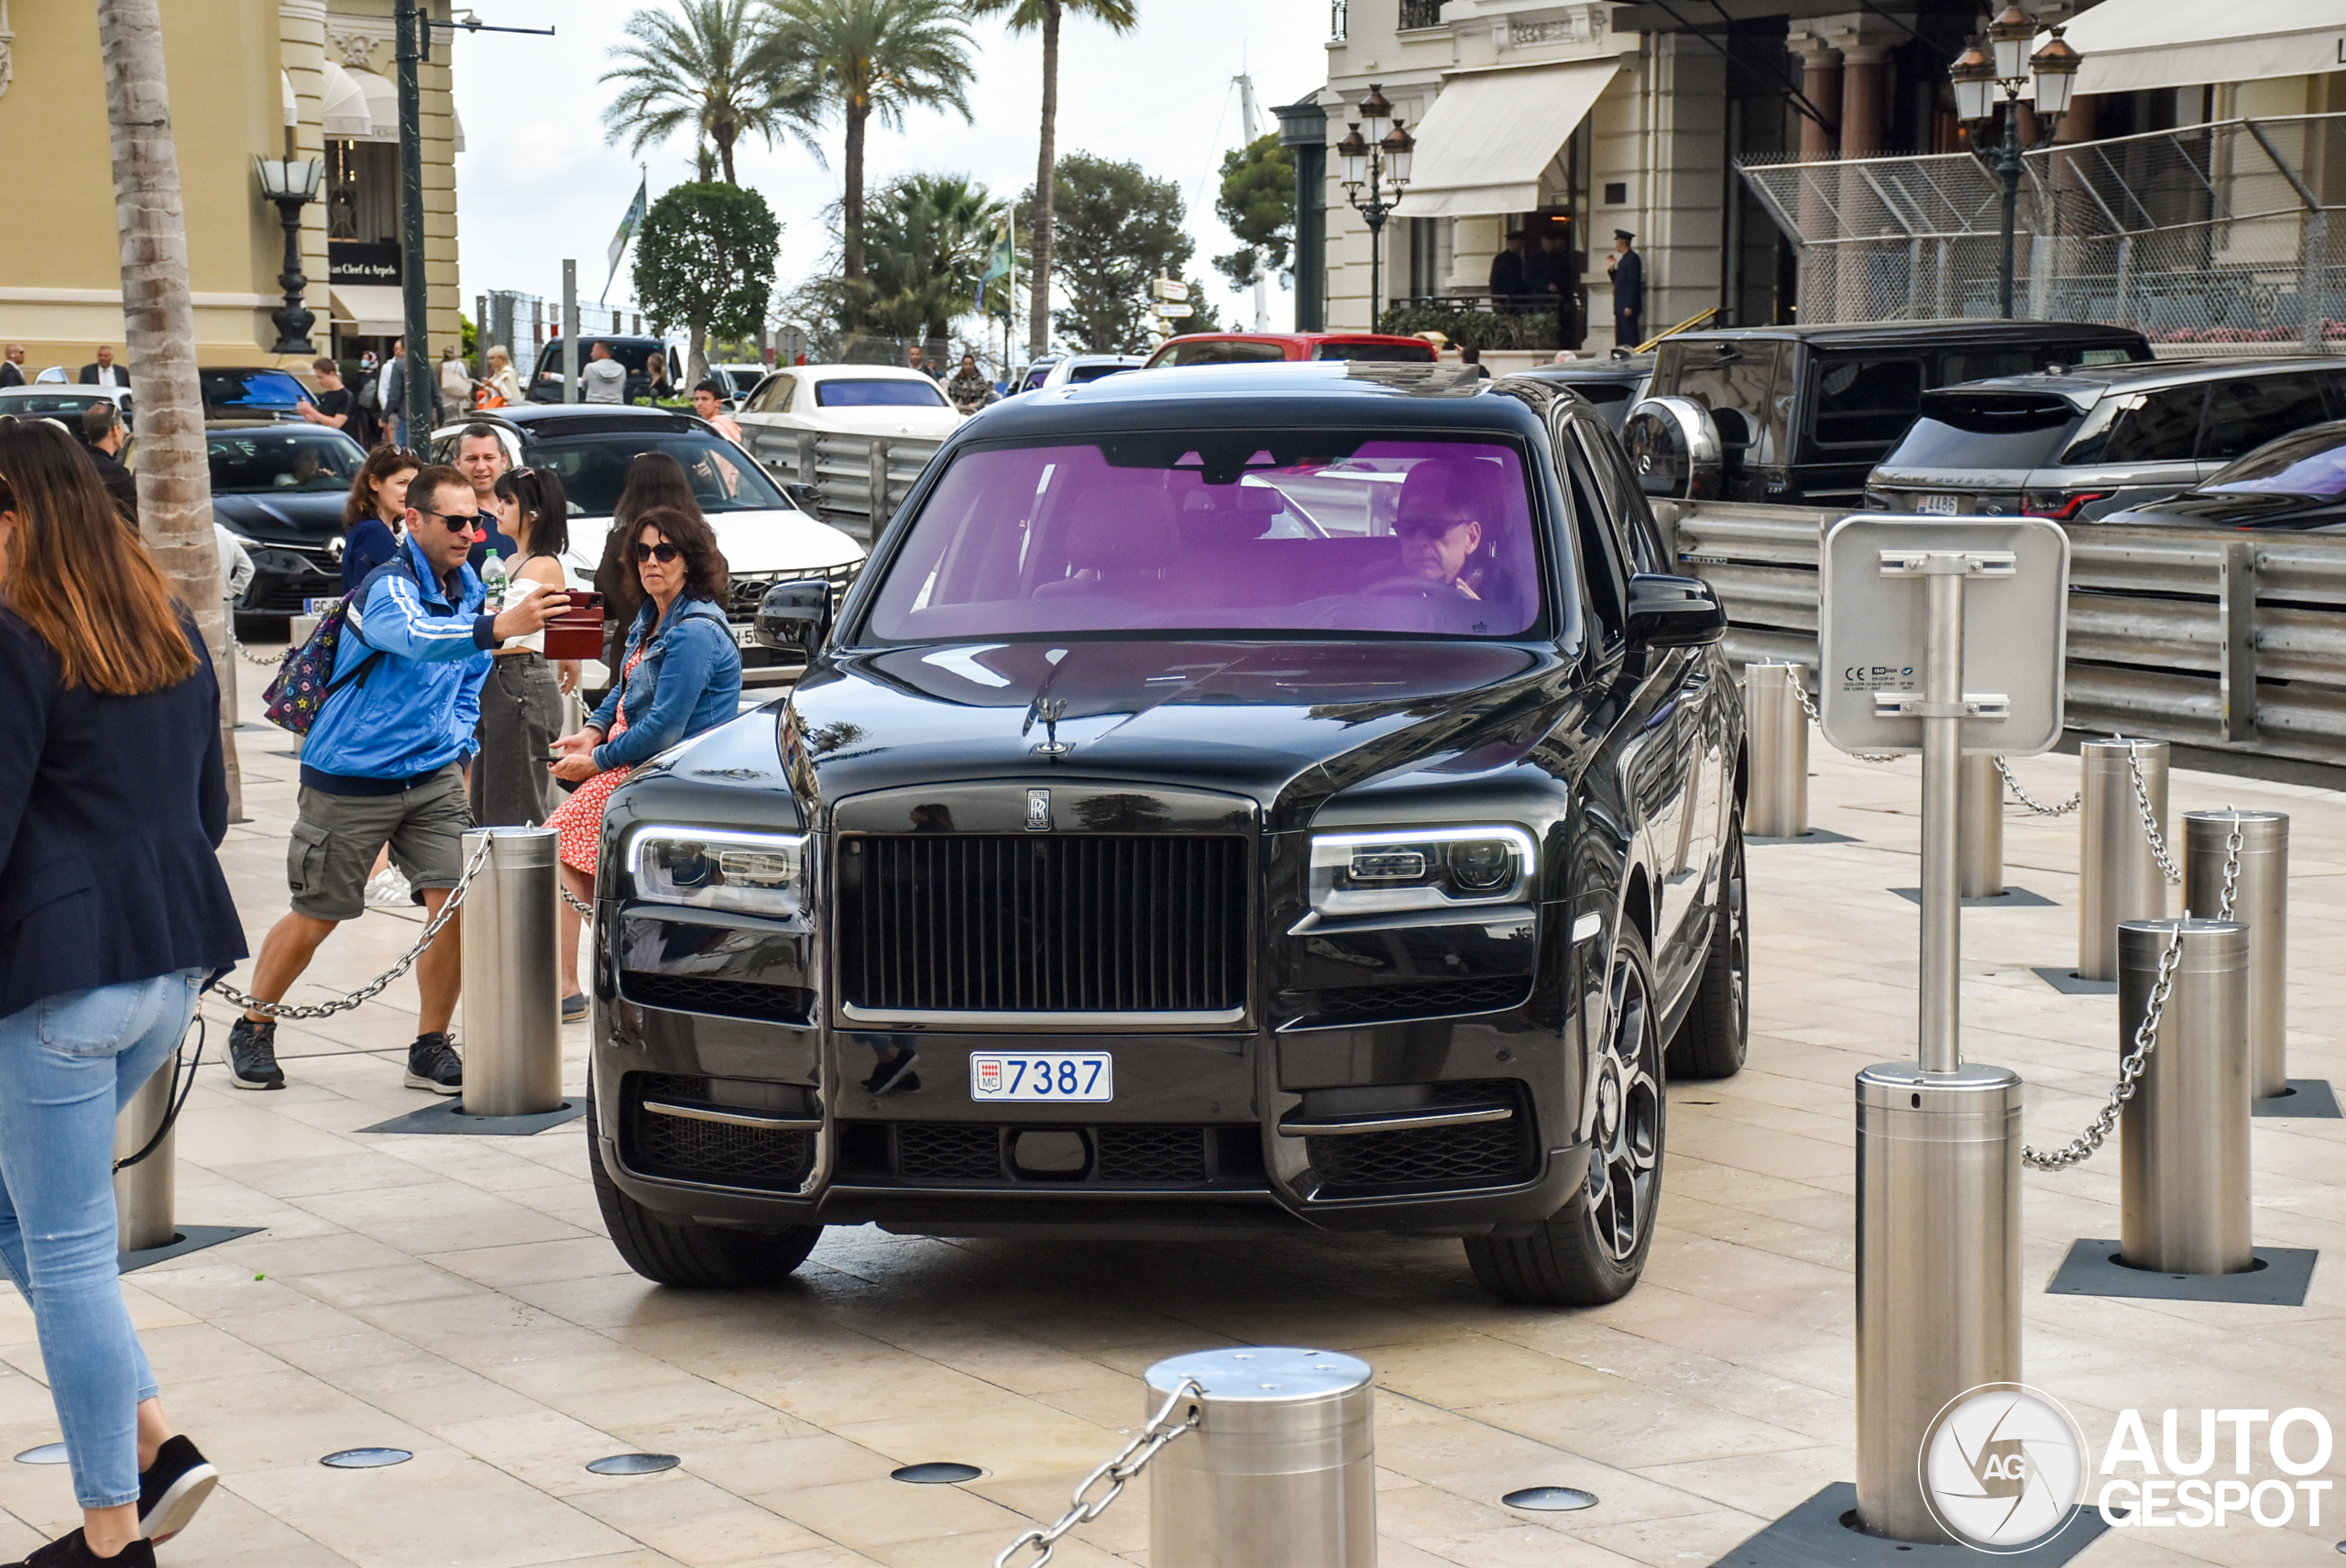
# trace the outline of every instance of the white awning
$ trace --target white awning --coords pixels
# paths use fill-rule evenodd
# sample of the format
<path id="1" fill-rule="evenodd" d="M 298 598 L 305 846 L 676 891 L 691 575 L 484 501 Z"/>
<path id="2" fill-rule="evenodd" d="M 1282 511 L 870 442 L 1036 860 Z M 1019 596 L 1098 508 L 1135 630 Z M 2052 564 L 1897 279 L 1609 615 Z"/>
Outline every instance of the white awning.
<path id="1" fill-rule="evenodd" d="M 404 332 L 404 297 L 401 288 L 389 285 L 334 283 L 329 286 L 334 321 L 356 335 L 396 336 Z"/>
<path id="2" fill-rule="evenodd" d="M 375 128 L 364 92 L 345 68 L 330 60 L 323 67 L 322 115 L 324 136 L 339 139 L 371 139 Z"/>
<path id="3" fill-rule="evenodd" d="M 1540 205 L 1540 177 L 1619 71 L 1617 60 L 1601 60 L 1451 75 L 1420 124 L 1410 129 L 1417 142 L 1413 176 L 1400 212 L 1410 217 L 1479 215 L 1529 211 Z"/>
<path id="4" fill-rule="evenodd" d="M 2176 0 L 2104 0 L 2066 25 L 2065 39 L 2084 57 L 2076 85 L 2079 93 L 2099 93 L 2241 82 L 2337 71 L 2346 60 L 2346 0 L 2228 0 L 2222 5 L 2185 5 Z"/>
<path id="5" fill-rule="evenodd" d="M 352 67 L 347 72 L 362 91 L 371 120 L 371 133 L 365 139 L 396 143 L 399 138 L 399 115 L 397 88 L 390 80 L 370 71 Z"/>

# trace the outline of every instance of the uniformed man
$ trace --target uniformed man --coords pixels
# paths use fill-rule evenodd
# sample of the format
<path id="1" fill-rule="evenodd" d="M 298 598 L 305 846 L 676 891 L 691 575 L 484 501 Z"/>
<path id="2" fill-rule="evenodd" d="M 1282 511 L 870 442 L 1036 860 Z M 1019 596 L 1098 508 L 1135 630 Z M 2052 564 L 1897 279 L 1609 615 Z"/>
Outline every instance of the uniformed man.
<path id="1" fill-rule="evenodd" d="M 1524 233 L 1518 227 L 1506 232 L 1503 249 L 1495 256 L 1488 275 L 1489 291 L 1494 307 L 1503 311 L 1520 310 L 1526 290 Z"/>
<path id="2" fill-rule="evenodd" d="M 1646 339 L 1643 328 L 1643 292 L 1642 258 L 1633 247 L 1634 236 L 1629 231 L 1616 229 L 1614 252 L 1606 263 L 1612 281 L 1616 345 L 1633 349 Z"/>

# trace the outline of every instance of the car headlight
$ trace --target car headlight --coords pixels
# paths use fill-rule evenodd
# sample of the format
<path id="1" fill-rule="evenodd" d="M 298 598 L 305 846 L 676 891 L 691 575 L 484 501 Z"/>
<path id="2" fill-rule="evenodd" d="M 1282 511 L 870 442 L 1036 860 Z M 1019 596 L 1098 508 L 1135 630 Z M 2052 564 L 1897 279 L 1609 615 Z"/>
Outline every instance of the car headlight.
<path id="1" fill-rule="evenodd" d="M 800 915 L 806 905 L 807 857 L 806 836 L 713 831 L 662 827 L 637 832 L 629 845 L 628 868 L 638 901 L 725 910 L 773 917 Z"/>
<path id="2" fill-rule="evenodd" d="M 1310 901 L 1321 915 L 1342 916 L 1523 901 L 1536 865 L 1536 848 L 1530 836 L 1520 828 L 1500 826 L 1475 826 L 1406 831 L 1315 835 L 1310 847 Z"/>

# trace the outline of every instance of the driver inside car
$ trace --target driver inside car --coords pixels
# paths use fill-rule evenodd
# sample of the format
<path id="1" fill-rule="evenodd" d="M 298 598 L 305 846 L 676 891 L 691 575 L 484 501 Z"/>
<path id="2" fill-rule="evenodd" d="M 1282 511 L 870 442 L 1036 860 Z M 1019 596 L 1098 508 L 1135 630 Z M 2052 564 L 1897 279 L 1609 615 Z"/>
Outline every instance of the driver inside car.
<path id="1" fill-rule="evenodd" d="M 1393 529 L 1399 543 L 1404 576 L 1453 589 L 1469 599 L 1480 598 L 1462 575 L 1482 546 L 1484 534 L 1483 483 L 1467 465 L 1435 457 L 1413 466 L 1402 484 Z"/>

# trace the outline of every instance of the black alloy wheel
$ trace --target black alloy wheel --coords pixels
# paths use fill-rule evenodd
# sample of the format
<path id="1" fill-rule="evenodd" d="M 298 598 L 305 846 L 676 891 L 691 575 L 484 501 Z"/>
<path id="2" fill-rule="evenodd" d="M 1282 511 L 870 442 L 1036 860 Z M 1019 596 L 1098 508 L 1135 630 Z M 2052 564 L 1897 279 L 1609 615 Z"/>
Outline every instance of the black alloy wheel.
<path id="1" fill-rule="evenodd" d="M 1694 999 L 1669 1047 L 1667 1063 L 1671 1078 L 1678 1080 L 1716 1080 L 1734 1076 L 1747 1062 L 1749 1026 L 1749 912 L 1743 836 L 1738 815 L 1730 833 L 1721 869 L 1717 908 L 1706 956 Z"/>
<path id="2" fill-rule="evenodd" d="M 1650 1250 L 1661 1194 L 1666 1118 L 1664 1068 L 1651 961 L 1643 934 L 1625 926 L 1617 935 L 1606 987 L 1606 1013 L 1602 1043 L 1588 1060 L 1591 1149 L 1587 1175 L 1571 1201 L 1526 1235 L 1470 1237 L 1464 1244 L 1477 1282 L 1501 1300 L 1542 1305 L 1597 1305 L 1618 1299 L 1635 1285 Z"/>
<path id="3" fill-rule="evenodd" d="M 589 1078 L 586 1124 L 593 1188 L 610 1238 L 624 1262 L 641 1277 L 665 1286 L 687 1288 L 732 1288 L 773 1284 L 786 1277 L 806 1258 L 822 1234 L 821 1225 L 793 1226 L 769 1232 L 675 1223 L 621 1192 L 604 1167 L 594 1086 Z"/>

